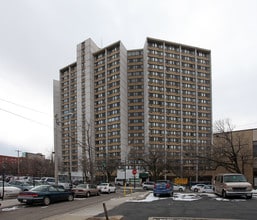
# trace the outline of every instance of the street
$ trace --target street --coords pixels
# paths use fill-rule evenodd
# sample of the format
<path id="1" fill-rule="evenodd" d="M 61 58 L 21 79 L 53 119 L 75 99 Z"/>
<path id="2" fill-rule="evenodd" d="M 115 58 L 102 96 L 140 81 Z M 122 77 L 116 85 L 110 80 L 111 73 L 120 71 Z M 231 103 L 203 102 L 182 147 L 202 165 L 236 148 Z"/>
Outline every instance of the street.
<path id="1" fill-rule="evenodd" d="M 65 213 L 74 212 L 77 210 L 96 204 L 102 203 L 107 200 L 109 200 L 113 198 L 122 196 L 122 192 L 116 192 L 118 193 L 106 194 L 101 194 L 101 196 L 94 196 L 87 198 L 75 198 L 75 200 L 71 202 L 62 202 L 50 204 L 49 206 L 37 205 L 29 205 L 21 204 L 15 207 L 16 208 L 9 207 L 11 208 L 5 209 L 8 211 L 1 211 L 0 214 L 0 219 L 7 220 L 29 220 L 27 219 L 33 220 L 31 219 L 36 220 L 43 219 L 57 215 L 61 215 Z"/>
<path id="2" fill-rule="evenodd" d="M 106 202 L 109 216 L 118 215 L 123 215 L 125 220 L 136 220 L 134 219 L 146 220 L 150 217 L 165 217 L 196 218 L 232 219 L 244 219 L 251 220 L 256 219 L 257 196 L 255 194 L 252 199 L 247 200 L 239 197 L 224 199 L 213 194 L 188 192 L 184 193 L 175 192 L 173 197 L 154 197 L 152 192 L 140 191 L 133 193 L 135 196 L 125 197 L 124 199 L 123 191 L 119 190 L 117 193 L 109 194 L 105 194 L 88 198 L 77 198 L 72 202 L 65 202 L 55 203 L 48 206 L 36 205 L 31 206 L 21 205 L 13 209 L 11 208 L 7 211 L 0 212 L 0 219 L 11 220 L 19 219 L 20 220 L 34 219 L 32 220 L 42 219 L 63 219 L 63 215 L 67 212 L 66 219 L 71 219 L 80 215 L 82 220 L 83 218 L 88 212 L 88 207 L 92 207 L 95 209 Z M 103 210 L 101 207 L 99 216 L 104 217 Z M 113 208 L 107 204 L 117 203 L 116 207 Z M 145 194 L 145 198 L 141 196 Z"/>

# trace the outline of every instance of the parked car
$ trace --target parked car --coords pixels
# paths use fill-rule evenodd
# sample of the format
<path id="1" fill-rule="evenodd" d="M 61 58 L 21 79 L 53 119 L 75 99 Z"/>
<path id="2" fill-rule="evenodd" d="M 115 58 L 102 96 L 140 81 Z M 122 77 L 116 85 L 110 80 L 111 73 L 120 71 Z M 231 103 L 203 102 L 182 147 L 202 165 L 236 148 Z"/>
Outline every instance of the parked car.
<path id="1" fill-rule="evenodd" d="M 200 188 L 198 192 L 203 193 L 213 193 L 214 192 L 213 189 L 213 185 L 204 185 L 204 186 Z"/>
<path id="2" fill-rule="evenodd" d="M 201 187 L 205 186 L 205 184 L 196 184 L 192 186 L 191 186 L 190 190 L 196 192 L 198 192 L 199 191 Z"/>
<path id="3" fill-rule="evenodd" d="M 229 196 L 244 196 L 248 199 L 252 199 L 252 185 L 248 182 L 247 181 L 244 175 L 239 173 L 225 173 L 223 174 L 218 174 L 214 179 L 214 192 L 219 195 L 225 198 Z"/>
<path id="4" fill-rule="evenodd" d="M 28 204 L 41 203 L 47 206 L 51 203 L 55 202 L 64 201 L 73 201 L 74 199 L 74 192 L 67 190 L 64 189 L 63 186 L 45 185 L 41 185 L 33 188 L 28 191 L 26 191 L 20 192 L 17 198 L 19 202 Z"/>
<path id="5" fill-rule="evenodd" d="M 5 199 L 6 198 L 14 198 L 18 196 L 18 195 L 21 191 L 21 189 L 17 187 L 13 186 L 12 187 L 9 183 L 1 181 L 0 182 L 0 198 L 3 198 L 3 195 Z M 3 191 L 4 188 L 4 192 Z M 4 195 L 2 194 L 4 193 Z"/>
<path id="6" fill-rule="evenodd" d="M 97 187 L 100 191 L 102 193 L 109 193 L 113 192 L 114 193 L 116 192 L 116 188 L 115 185 L 114 185 L 111 183 L 102 183 L 97 186 Z"/>
<path id="7" fill-rule="evenodd" d="M 154 186 L 153 193 L 154 196 L 159 196 L 164 195 L 173 196 L 173 184 L 168 180 L 158 180 L 155 184 Z"/>
<path id="8" fill-rule="evenodd" d="M 27 191 L 31 189 L 32 187 L 33 189 L 33 185 L 32 184 L 25 181 L 19 180 L 13 180 L 15 181 L 11 181 L 8 183 L 12 186 L 18 187 L 19 188 L 23 191 Z"/>
<path id="9" fill-rule="evenodd" d="M 77 197 L 81 196 L 84 197 L 89 197 L 93 195 L 95 195 L 99 196 L 100 194 L 100 189 L 98 189 L 96 185 L 90 184 L 79 184 L 74 188 L 71 190 L 74 192 L 74 196 Z"/>
<path id="10" fill-rule="evenodd" d="M 53 177 L 43 177 L 42 176 L 41 181 L 46 182 L 50 185 L 54 185 L 55 183 L 55 178 Z"/>
<path id="11" fill-rule="evenodd" d="M 151 181 L 146 181 L 148 182 L 144 182 L 142 185 L 142 188 L 145 190 L 153 190 L 154 188 L 154 186 L 155 182 Z"/>
<path id="12" fill-rule="evenodd" d="M 181 185 L 173 184 L 173 190 L 176 191 L 182 192 L 185 191 L 186 187 Z"/>

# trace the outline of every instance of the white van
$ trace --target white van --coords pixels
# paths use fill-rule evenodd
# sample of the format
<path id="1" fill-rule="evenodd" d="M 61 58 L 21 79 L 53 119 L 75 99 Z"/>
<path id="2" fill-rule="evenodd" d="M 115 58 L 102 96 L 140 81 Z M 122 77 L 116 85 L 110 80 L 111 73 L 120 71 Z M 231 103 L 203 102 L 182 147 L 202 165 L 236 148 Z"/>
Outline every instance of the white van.
<path id="1" fill-rule="evenodd" d="M 223 174 L 218 174 L 214 179 L 213 183 L 214 189 L 214 193 L 221 196 L 225 198 L 229 196 L 244 196 L 248 199 L 252 199 L 252 185 L 248 182 L 247 181 L 244 175 L 239 173 L 225 173 Z"/>
<path id="2" fill-rule="evenodd" d="M 115 185 L 120 186 L 124 186 L 125 182 L 125 179 L 121 179 L 115 178 Z M 129 185 L 129 181 L 127 178 L 126 185 L 127 187 Z"/>

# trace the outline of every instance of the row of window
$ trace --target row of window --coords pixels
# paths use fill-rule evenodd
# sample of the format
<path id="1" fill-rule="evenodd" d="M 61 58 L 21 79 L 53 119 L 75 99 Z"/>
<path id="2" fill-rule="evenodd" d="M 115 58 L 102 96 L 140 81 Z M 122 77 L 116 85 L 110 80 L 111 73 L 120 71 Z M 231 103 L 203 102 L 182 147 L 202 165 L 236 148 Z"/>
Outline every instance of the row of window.
<path id="1" fill-rule="evenodd" d="M 166 57 L 177 59 L 180 59 L 180 57 L 179 53 L 171 53 L 167 51 L 163 52 L 163 51 L 149 49 L 148 52 L 148 54 L 159 55 L 157 56 L 163 57 L 165 54 L 165 58 Z M 184 60 L 188 61 L 195 62 L 195 58 L 194 57 L 186 56 L 181 55 L 181 59 Z M 205 64 L 209 64 L 209 60 L 203 59 L 197 59 L 197 62 L 200 63 Z M 200 57 L 210 58 L 209 57 L 209 55 L 201 53 L 200 51 L 198 54 L 197 52 L 197 56 Z M 187 54 L 189 53 L 184 53 Z"/>
<path id="2" fill-rule="evenodd" d="M 135 131 L 140 130 L 138 131 L 142 130 L 140 131 L 144 130 L 144 127 L 143 126 L 130 126 L 128 127 L 129 131 Z"/>
<path id="3" fill-rule="evenodd" d="M 127 89 L 132 90 L 137 90 L 141 89 L 142 90 L 144 88 L 143 85 L 135 85 L 135 84 L 127 87 L 129 88 Z"/>
<path id="4" fill-rule="evenodd" d="M 134 113 L 129 113 L 128 116 L 131 117 L 140 117 L 144 115 L 144 113 L 142 112 L 132 112 Z"/>
<path id="5" fill-rule="evenodd" d="M 156 76 L 164 78 L 164 74 L 166 78 L 177 78 L 176 76 L 180 77 L 180 74 L 175 75 L 173 74 L 161 72 L 151 71 L 149 71 L 149 75 L 152 76 Z M 198 75 L 200 77 L 208 77 L 209 74 L 207 73 L 205 73 L 197 71 L 197 75 L 195 71 L 185 69 L 181 69 L 181 73 L 189 75 L 194 75 L 192 76 Z M 177 70 L 176 70 L 172 72 L 177 72 Z"/>
<path id="6" fill-rule="evenodd" d="M 136 56 L 143 55 L 143 50 L 137 50 L 135 51 L 128 51 L 127 54 L 129 56 Z"/>
<path id="7" fill-rule="evenodd" d="M 152 142 L 161 142 L 176 143 L 181 143 L 181 138 L 169 138 L 155 137 L 151 137 L 148 139 Z M 197 140 L 195 139 L 189 139 L 183 138 L 182 141 L 182 143 L 186 143 L 186 144 L 190 143 L 191 144 L 196 144 L 197 142 Z M 200 139 L 199 141 L 198 139 L 198 144 L 207 144 L 208 142 L 209 141 Z"/>
<path id="8" fill-rule="evenodd" d="M 153 42 L 149 42 L 148 45 L 149 47 L 153 47 L 157 48 L 162 49 L 173 51 L 179 52 L 181 51 L 182 53 L 194 55 L 197 53 L 198 56 L 204 57 L 208 57 L 209 55 L 209 53 L 197 50 L 198 49 L 185 48 L 180 46 L 170 45 L 166 43 L 162 42 L 161 43 Z"/>
<path id="9" fill-rule="evenodd" d="M 132 70 L 143 69 L 143 65 L 130 65 L 129 67 L 128 65 L 128 70 Z"/>
<path id="10" fill-rule="evenodd" d="M 144 120 L 140 119 L 130 119 L 129 121 L 128 119 L 129 124 L 140 123 L 144 123 Z"/>
<path id="11" fill-rule="evenodd" d="M 141 96 L 144 94 L 141 92 L 132 92 L 128 93 L 128 95 L 129 97 L 134 96 L 139 97 L 137 96 Z"/>
<path id="12" fill-rule="evenodd" d="M 132 71 L 134 72 L 128 72 L 128 76 L 135 76 L 133 77 L 139 76 L 143 76 L 144 74 L 144 72 L 140 71 L 134 71 L 136 72 Z"/>
<path id="13" fill-rule="evenodd" d="M 130 78 L 132 79 L 128 79 L 128 83 L 130 84 L 139 83 L 143 83 L 144 79 L 142 78 Z"/>
<path id="14" fill-rule="evenodd" d="M 165 113 L 165 110 L 167 114 L 180 114 L 180 111 L 178 110 L 171 109 L 167 108 L 166 111 L 164 108 L 150 107 L 149 110 L 149 112 L 156 112 Z M 181 105 L 180 103 L 170 102 L 165 102 L 166 106 L 169 107 L 174 107 L 180 109 Z M 128 109 L 131 110 L 141 110 L 145 107 L 142 105 L 134 105 L 132 106 L 128 106 Z M 164 106 L 164 102 L 152 100 L 148 103 L 151 105 L 153 105 Z M 183 109 L 196 109 L 196 105 L 188 104 L 184 104 L 182 105 Z M 207 106 L 198 106 L 198 110 L 201 111 L 211 111 L 211 108 Z M 199 99 L 199 103 L 204 104 L 210 104 L 210 100 L 207 100 Z M 95 109 L 98 112 L 104 111 L 105 109 L 104 105 L 99 107 Z M 113 110 L 109 112 L 108 115 L 117 114 L 119 113 L 119 110 Z M 100 113 L 96 115 L 96 118 L 100 118 L 105 117 L 104 113 Z M 191 116 L 195 113 L 191 112 L 184 111 L 183 114 L 184 115 L 191 115 Z M 198 116 L 200 117 L 206 117 L 209 115 L 206 113 L 200 113 L 202 114 Z M 109 107 L 109 108 L 113 108 L 120 105 L 117 103 L 110 106 Z M 67 110 L 62 113 L 64 114 L 68 114 L 70 111 Z M 142 101 L 141 99 L 140 103 Z"/>
<path id="15" fill-rule="evenodd" d="M 128 102 L 131 103 L 143 103 L 144 101 L 143 97 L 142 99 L 129 99 Z"/>
<path id="16" fill-rule="evenodd" d="M 164 77 L 164 75 L 166 75 L 165 77 L 167 78 L 176 79 L 180 79 L 180 75 L 177 75 L 168 73 L 152 71 L 149 71 L 149 75 L 152 76 Z M 195 71 L 185 69 L 181 69 L 181 70 L 178 68 L 166 67 L 166 71 L 167 71 L 175 73 L 180 73 L 180 72 L 184 74 L 191 75 L 195 76 L 196 75 Z M 128 76 L 143 76 L 143 72 L 128 72 Z M 120 77 L 119 73 L 115 75 L 107 78 L 108 81 L 121 78 Z M 163 71 L 163 66 L 157 65 L 150 65 L 148 66 L 155 69 L 159 69 Z M 209 73 L 199 72 L 198 70 L 197 74 L 198 76 L 203 77 L 208 77 Z M 95 74 L 95 80 L 105 77 L 105 74 L 103 73 L 99 74 Z M 108 71 L 108 75 L 112 74 L 116 72 L 119 72 L 119 68 L 115 68 L 113 69 Z M 130 69 L 140 69 L 143 67 L 141 66 L 131 66 Z M 96 81 L 96 85 L 101 84 L 104 82 L 104 78 L 102 82 Z M 143 78 L 139 79 L 137 80 L 142 82 Z M 75 88 L 76 87 L 76 83 L 72 86 Z M 203 68 L 203 70 L 206 70 L 206 68 Z M 67 84 L 69 83 L 67 82 L 66 82 Z"/>
<path id="17" fill-rule="evenodd" d="M 143 59 L 141 58 L 135 58 L 133 59 L 128 59 L 128 63 L 134 63 L 143 62 Z"/>
<path id="18" fill-rule="evenodd" d="M 169 78 L 174 78 L 179 80 L 181 78 L 183 81 L 194 82 L 196 81 L 196 79 L 192 77 L 182 76 L 182 77 L 175 75 L 169 75 Z M 164 80 L 159 79 L 155 78 L 150 78 L 147 80 L 151 83 L 155 83 L 161 85 L 163 85 L 164 84 Z M 210 80 L 201 79 L 197 79 L 197 82 L 203 84 L 209 84 L 210 82 Z M 174 83 L 175 82 L 169 81 L 166 80 L 166 84 L 169 85 L 170 83 Z"/>
<path id="19" fill-rule="evenodd" d="M 120 152 L 108 152 L 108 157 L 120 157 Z M 106 155 L 104 154 L 96 153 L 96 157 L 98 158 L 102 158 L 105 159 L 106 157 Z"/>
<path id="20" fill-rule="evenodd" d="M 165 99 L 168 103 L 169 100 L 179 101 L 182 100 L 184 102 L 196 102 L 196 98 L 192 97 L 186 97 L 182 96 L 182 97 L 178 95 L 172 95 L 156 93 L 149 93 L 149 97 L 151 98 L 162 99 L 160 100 L 149 100 L 149 103 L 154 104 L 164 105 L 164 103 L 156 103 L 161 101 Z M 198 95 L 198 97 L 210 97 L 210 95 L 209 93 L 205 93 L 199 92 Z M 205 104 L 210 102 L 210 100 L 202 99 L 199 98 L 198 101 L 198 103 L 203 103 Z M 160 87 L 150 87 L 153 88 L 152 90 L 160 91 L 157 89 Z M 171 93 L 174 91 L 167 89 L 166 92 Z"/>
<path id="21" fill-rule="evenodd" d="M 153 69 L 161 70 L 162 71 L 164 70 L 170 72 L 175 72 L 179 73 L 180 72 L 180 68 L 171 67 L 162 65 L 154 64 L 148 64 L 148 68 Z M 211 70 L 210 69 L 209 67 L 203 66 L 198 66 L 200 65 L 195 66 L 194 64 L 187 63 L 183 63 L 182 61 L 182 67 L 194 69 L 196 68 L 200 70 L 207 71 Z"/>

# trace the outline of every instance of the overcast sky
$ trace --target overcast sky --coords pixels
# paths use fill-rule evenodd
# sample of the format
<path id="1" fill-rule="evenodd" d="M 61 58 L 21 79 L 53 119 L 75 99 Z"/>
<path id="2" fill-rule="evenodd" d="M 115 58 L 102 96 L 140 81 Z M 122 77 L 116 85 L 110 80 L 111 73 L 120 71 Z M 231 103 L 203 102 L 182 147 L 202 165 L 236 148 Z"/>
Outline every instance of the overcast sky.
<path id="1" fill-rule="evenodd" d="M 99 47 L 104 47 L 116 41 L 121 40 L 127 49 L 143 48 L 147 36 L 151 37 L 184 44 L 210 49 L 212 54 L 213 120 L 230 119 L 236 130 L 252 128 L 257 128 L 256 102 L 257 64 L 256 60 L 257 46 L 257 1 L 253 0 L 155 0 L 28 0 L 0 0 L 0 106 L 0 155 L 17 156 L 17 150 L 24 152 L 41 153 L 48 155 L 53 151 L 53 79 L 58 79 L 60 69 L 76 60 L 76 45 L 88 38 L 92 38 Z"/>

